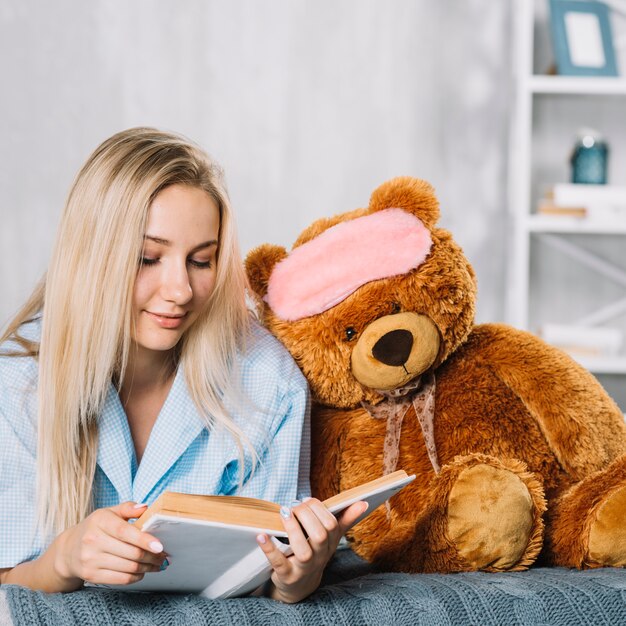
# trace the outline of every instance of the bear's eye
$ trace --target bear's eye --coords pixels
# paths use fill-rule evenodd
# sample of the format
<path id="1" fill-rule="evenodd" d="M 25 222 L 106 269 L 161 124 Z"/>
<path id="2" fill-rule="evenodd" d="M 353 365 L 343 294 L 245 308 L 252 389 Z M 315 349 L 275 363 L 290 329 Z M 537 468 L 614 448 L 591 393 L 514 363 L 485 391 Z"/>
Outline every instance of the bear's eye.
<path id="1" fill-rule="evenodd" d="M 392 314 L 396 314 L 400 312 L 401 311 L 401 307 L 399 303 L 395 302 L 393 302 L 392 305 Z"/>
<path id="2" fill-rule="evenodd" d="M 357 331 L 352 327 L 349 327 L 345 329 L 345 336 L 348 341 L 350 341 L 357 335 Z"/>

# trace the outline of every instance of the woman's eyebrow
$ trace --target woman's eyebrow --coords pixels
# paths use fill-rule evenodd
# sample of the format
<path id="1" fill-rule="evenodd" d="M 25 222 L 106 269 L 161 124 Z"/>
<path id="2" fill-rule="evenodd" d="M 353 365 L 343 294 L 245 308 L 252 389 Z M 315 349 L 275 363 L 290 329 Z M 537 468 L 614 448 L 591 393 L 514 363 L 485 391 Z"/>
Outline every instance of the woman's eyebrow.
<path id="1" fill-rule="evenodd" d="M 166 239 L 154 236 L 149 235 L 145 235 L 143 238 L 149 240 L 161 245 L 170 246 L 172 245 L 171 241 Z M 192 249 L 192 252 L 207 248 L 218 244 L 218 240 L 212 239 L 199 244 Z"/>
<path id="2" fill-rule="evenodd" d="M 154 236 L 149 235 L 145 235 L 144 238 L 145 239 L 152 241 L 158 244 L 169 246 L 172 244 L 169 240 Z"/>

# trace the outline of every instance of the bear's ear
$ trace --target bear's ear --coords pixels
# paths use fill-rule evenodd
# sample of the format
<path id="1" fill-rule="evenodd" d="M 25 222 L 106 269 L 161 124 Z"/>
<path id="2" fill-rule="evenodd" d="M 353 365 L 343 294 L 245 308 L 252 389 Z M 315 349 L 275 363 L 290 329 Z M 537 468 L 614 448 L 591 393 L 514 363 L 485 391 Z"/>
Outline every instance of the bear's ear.
<path id="1" fill-rule="evenodd" d="M 380 185 L 371 195 L 369 209 L 371 213 L 389 208 L 400 208 L 416 216 L 431 230 L 439 219 L 439 204 L 432 186 L 427 182 L 423 180 L 406 176 L 394 178 Z"/>
<path id="2" fill-rule="evenodd" d="M 266 295 L 267 291 L 268 283 L 272 270 L 277 263 L 287 256 L 287 250 L 280 246 L 269 244 L 262 244 L 248 253 L 245 260 L 245 269 L 251 289 L 261 298 Z"/>
<path id="3" fill-rule="evenodd" d="M 330 228 L 342 222 L 349 221 L 368 214 L 368 210 L 364 209 L 357 209 L 352 211 L 336 215 L 329 218 L 320 218 L 314 222 L 300 234 L 298 238 L 293 245 L 293 249 L 294 249 L 313 239 Z"/>

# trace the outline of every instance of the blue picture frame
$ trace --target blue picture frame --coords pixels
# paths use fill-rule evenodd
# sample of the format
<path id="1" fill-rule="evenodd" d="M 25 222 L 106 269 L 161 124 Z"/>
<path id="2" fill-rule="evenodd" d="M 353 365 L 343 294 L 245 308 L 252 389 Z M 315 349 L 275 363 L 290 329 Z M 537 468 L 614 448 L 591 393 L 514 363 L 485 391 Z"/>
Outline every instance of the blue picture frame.
<path id="1" fill-rule="evenodd" d="M 558 74 L 572 76 L 619 76 L 614 47 L 608 6 L 601 1 L 567 0 L 550 0 L 550 24 L 556 65 Z M 576 37 L 585 37 L 591 35 L 584 41 L 576 41 Z"/>

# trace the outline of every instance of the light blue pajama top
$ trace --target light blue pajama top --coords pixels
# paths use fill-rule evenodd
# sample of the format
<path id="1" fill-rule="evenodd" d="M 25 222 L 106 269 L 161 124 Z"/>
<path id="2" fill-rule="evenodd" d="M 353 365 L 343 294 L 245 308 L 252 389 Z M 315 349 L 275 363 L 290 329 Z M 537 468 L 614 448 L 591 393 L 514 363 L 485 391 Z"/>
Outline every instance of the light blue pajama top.
<path id="1" fill-rule="evenodd" d="M 93 491 L 95 508 L 108 507 L 126 501 L 151 504 L 164 490 L 203 494 L 236 494 L 260 498 L 284 504 L 309 495 L 310 430 L 309 425 L 310 402 L 306 381 L 286 349 L 262 327 L 254 322 L 246 353 L 239 360 L 243 390 L 249 399 L 243 410 L 230 407 L 231 416 L 251 441 L 261 461 L 254 470 L 251 453 L 245 449 L 244 484 L 239 490 L 240 464 L 238 448 L 231 435 L 221 428 L 207 429 L 188 392 L 183 371 L 180 367 L 153 429 L 138 467 L 128 423 L 117 390 L 111 385 L 99 422 L 98 456 Z M 11 567 L 41 555 L 53 538 L 43 538 L 36 528 L 37 362 L 32 357 L 0 357 L 0 568 Z M 38 341 L 40 334 L 40 321 L 35 321 L 21 327 L 20 335 Z M 0 352 L 15 345 L 8 343 L 0 347 Z"/>

